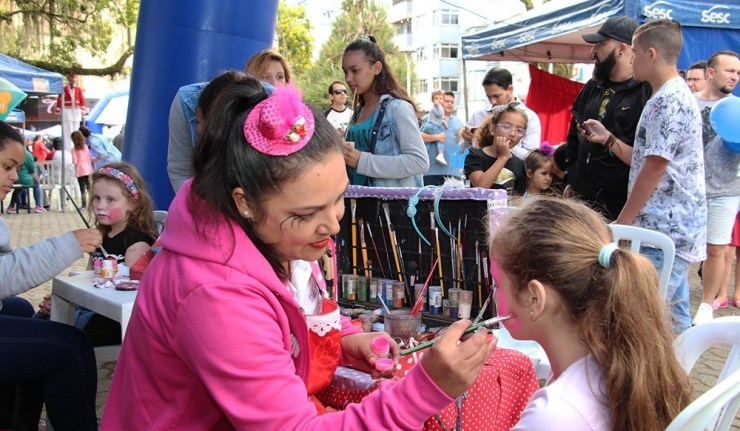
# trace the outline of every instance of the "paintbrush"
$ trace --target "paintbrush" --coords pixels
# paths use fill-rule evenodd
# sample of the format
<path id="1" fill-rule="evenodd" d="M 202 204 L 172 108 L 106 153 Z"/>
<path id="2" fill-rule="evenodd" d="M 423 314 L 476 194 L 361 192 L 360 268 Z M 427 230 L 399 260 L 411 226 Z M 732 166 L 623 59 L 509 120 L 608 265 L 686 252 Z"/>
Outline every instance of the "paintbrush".
<path id="1" fill-rule="evenodd" d="M 75 209 L 85 225 L 88 229 L 92 228 L 92 227 L 83 214 L 73 198 L 70 194 L 66 187 L 62 187 Z M 98 248 L 100 249 L 106 259 L 109 255 L 101 244 Z"/>
<path id="2" fill-rule="evenodd" d="M 362 265 L 364 269 L 365 276 L 369 277 L 371 276 L 369 268 L 369 263 L 367 253 L 367 245 L 365 239 L 365 226 L 362 218 L 358 218 L 357 222 L 360 228 L 360 245 L 362 260 Z"/>
<path id="3" fill-rule="evenodd" d="M 386 220 L 389 232 L 389 240 L 390 240 L 396 268 L 399 281 L 404 281 L 397 249 L 396 235 L 391 223 L 389 205 L 388 203 L 383 203 L 382 205 Z"/>
<path id="4" fill-rule="evenodd" d="M 436 266 L 436 262 L 432 266 L 427 278 L 417 299 L 411 311 L 410 315 L 417 315 L 420 311 L 424 301 L 424 297 L 427 288 L 434 272 L 434 267 Z M 439 260 L 439 257 L 436 258 Z"/>
<path id="5" fill-rule="evenodd" d="M 512 316 L 506 316 L 500 316 L 492 318 L 470 326 L 469 328 L 464 331 L 463 335 L 472 333 L 478 330 L 479 328 L 484 327 L 489 330 L 494 328 L 494 325 L 508 319 Z M 414 347 L 401 352 L 400 355 L 404 356 L 430 347 L 436 343 L 437 339 L 435 339 L 418 345 Z"/>
<path id="6" fill-rule="evenodd" d="M 384 251 L 385 251 L 386 261 L 388 265 L 389 272 L 388 277 L 389 279 L 393 277 L 392 272 L 392 265 L 390 259 L 390 254 L 388 250 L 388 246 L 386 241 L 386 237 L 383 230 L 383 225 L 382 218 L 378 218 L 378 222 L 381 230 L 381 236 L 380 236 L 383 241 Z"/>
<path id="7" fill-rule="evenodd" d="M 356 212 L 356 199 L 350 199 L 351 207 L 351 221 L 352 259 L 352 270 L 353 274 L 357 275 L 357 235 Z"/>
<path id="8" fill-rule="evenodd" d="M 367 227 L 367 231 L 370 237 L 371 242 L 374 249 L 377 260 L 377 263 L 380 269 L 381 274 L 384 279 L 385 275 L 384 270 L 382 265 L 382 261 L 380 258 L 377 246 L 374 240 L 373 234 L 369 222 L 365 221 L 366 227 Z"/>

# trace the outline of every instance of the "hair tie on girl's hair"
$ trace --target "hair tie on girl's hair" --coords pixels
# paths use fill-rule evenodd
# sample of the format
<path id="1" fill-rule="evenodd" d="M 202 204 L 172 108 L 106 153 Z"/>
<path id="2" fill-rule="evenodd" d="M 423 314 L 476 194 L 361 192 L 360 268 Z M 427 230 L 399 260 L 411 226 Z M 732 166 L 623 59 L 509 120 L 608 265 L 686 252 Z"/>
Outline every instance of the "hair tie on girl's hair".
<path id="1" fill-rule="evenodd" d="M 284 87 L 276 88 L 272 95 L 255 106 L 245 120 L 243 127 L 244 136 L 252 147 L 261 153 L 273 156 L 284 156 L 292 154 L 303 148 L 310 140 L 313 134 L 315 123 L 313 113 L 309 107 L 302 101 L 302 95 L 299 89 L 291 84 Z"/>
<path id="2" fill-rule="evenodd" d="M 544 154 L 549 157 L 552 157 L 554 153 L 555 149 L 548 141 L 545 141 L 540 144 L 539 150 Z"/>
<path id="3" fill-rule="evenodd" d="M 617 243 L 612 242 L 607 244 L 602 247 L 599 253 L 598 260 L 603 267 L 608 269 L 610 266 L 610 260 L 613 252 L 619 248 Z"/>
<path id="4" fill-rule="evenodd" d="M 134 181 L 130 176 L 119 170 L 111 167 L 104 167 L 99 169 L 96 173 L 100 174 L 104 174 L 114 178 L 122 182 L 132 195 L 134 199 L 138 199 L 139 195 L 139 192 Z"/>

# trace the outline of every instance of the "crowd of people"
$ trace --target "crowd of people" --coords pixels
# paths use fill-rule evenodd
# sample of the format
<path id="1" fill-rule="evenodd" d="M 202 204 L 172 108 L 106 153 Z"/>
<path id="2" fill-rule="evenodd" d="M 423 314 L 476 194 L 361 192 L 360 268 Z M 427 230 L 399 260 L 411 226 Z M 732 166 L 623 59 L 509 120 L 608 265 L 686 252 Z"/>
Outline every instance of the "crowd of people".
<path id="1" fill-rule="evenodd" d="M 463 337 L 470 321 L 454 322 L 403 379 L 386 382 L 360 402 L 332 412 L 315 395 L 328 385 L 339 363 L 386 378 L 392 371 L 378 372 L 372 339 L 389 338 L 391 359 L 400 361 L 399 347 L 386 333 L 364 334 L 339 313 L 338 305 L 327 297 L 325 281 L 317 262 L 331 249 L 343 214 L 346 186 L 411 187 L 442 184 L 446 178 L 465 176 L 474 187 L 503 189 L 523 202 L 492 236 L 489 250 L 499 312 L 511 316 L 504 324 L 514 338 L 539 341 L 552 365 L 552 377 L 529 401 L 514 429 L 546 429 L 554 423 L 568 423 L 573 430 L 663 429 L 691 400 L 690 382 L 671 349 L 673 337 L 691 326 L 687 280 L 689 263 L 704 260 L 704 297 L 693 323 L 711 320 L 713 307 L 726 306 L 733 233 L 740 197 L 739 154 L 729 152 L 708 123 L 708 112 L 716 102 L 730 95 L 740 77 L 740 60 L 735 52 L 720 51 L 681 79 L 675 66 L 683 42 L 679 23 L 658 19 L 639 26 L 632 18 L 614 17 L 583 40 L 593 44 L 594 74 L 573 103 L 575 114 L 566 142 L 556 148 L 542 143 L 539 116 L 514 95 L 511 72 L 497 66 L 481 82 L 490 104 L 464 122 L 454 116 L 455 93 L 434 91 L 432 110 L 424 117 L 387 62 L 385 52 L 371 35 L 347 45 L 340 61 L 345 79 L 328 85 L 329 108 L 324 113 L 304 103 L 286 60 L 274 50 L 259 51 L 246 62 L 244 71 L 226 71 L 210 81 L 180 87 L 170 107 L 167 171 L 176 193 L 156 257 L 144 273 L 101 421 L 101 429 L 421 429 L 424 422 L 470 388 L 498 341 L 482 331 Z M 92 261 L 112 257 L 129 267 L 155 242 L 151 199 L 141 175 L 85 126 L 70 135 L 80 190 L 90 189 L 90 207 L 96 226 L 46 240 L 27 248 L 10 248 L 8 227 L 0 219 L 0 268 L 5 276 L 0 298 L 0 399 L 13 408 L 0 411 L 0 430 L 38 421 L 42 402 L 57 430 L 96 429 L 94 343 L 118 343 L 116 323 L 88 311 L 75 328 L 31 317 L 33 307 L 14 296 L 49 279 L 87 252 Z M 606 222 L 639 226 L 666 233 L 677 247 L 666 299 L 659 296 L 657 273 L 664 263 L 661 252 L 645 247 L 637 254 L 616 246 Z M 11 191 L 26 163 L 34 181 L 36 145 L 25 152 L 21 136 L 0 122 L 0 199 Z M 42 252 L 48 254 L 43 271 L 16 271 Z M 451 159 L 467 150 L 462 172 Z M 650 356 L 651 366 L 637 366 Z"/>

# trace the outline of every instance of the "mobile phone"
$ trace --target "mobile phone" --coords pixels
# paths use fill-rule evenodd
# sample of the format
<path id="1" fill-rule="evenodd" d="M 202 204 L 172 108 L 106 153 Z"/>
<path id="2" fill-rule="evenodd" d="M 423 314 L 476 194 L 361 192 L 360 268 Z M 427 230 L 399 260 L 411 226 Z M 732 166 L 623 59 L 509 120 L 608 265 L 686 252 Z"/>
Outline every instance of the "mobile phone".
<path id="1" fill-rule="evenodd" d="M 571 112 L 574 118 L 577 123 L 587 134 L 591 134 L 591 132 L 587 126 L 585 124 L 582 118 L 579 113 L 572 108 L 570 108 L 570 112 Z"/>
<path id="2" fill-rule="evenodd" d="M 476 127 L 472 127 L 474 128 L 470 128 L 470 133 L 474 133 L 473 134 L 477 131 L 478 128 Z"/>

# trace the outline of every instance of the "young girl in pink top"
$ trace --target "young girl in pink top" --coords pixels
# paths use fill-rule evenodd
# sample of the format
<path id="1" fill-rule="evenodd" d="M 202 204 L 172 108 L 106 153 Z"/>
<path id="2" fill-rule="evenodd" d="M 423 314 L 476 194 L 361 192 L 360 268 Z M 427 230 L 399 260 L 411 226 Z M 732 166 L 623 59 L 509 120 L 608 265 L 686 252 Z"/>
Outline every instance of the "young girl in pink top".
<path id="1" fill-rule="evenodd" d="M 269 99 L 258 81 L 250 79 L 228 85 L 216 100 L 193 156 L 194 178 L 184 183 L 169 209 L 167 225 L 161 238 L 162 247 L 144 274 L 114 376 L 101 425 L 102 430 L 354 430 L 420 430 L 424 421 L 470 387 L 493 347 L 482 332 L 458 343 L 469 321 L 455 323 L 402 381 L 385 383 L 361 402 L 326 416 L 310 396 L 325 385 L 339 362 L 367 372 L 374 369 L 377 356 L 371 349 L 371 341 L 380 334 L 364 334 L 339 315 L 336 304 L 325 297 L 324 282 L 314 262 L 325 253 L 344 213 L 344 191 L 348 183 L 340 137 L 322 114 L 304 104 L 296 87 L 277 88 Z M 398 360 L 399 347 L 391 341 L 391 356 Z"/>
<path id="2" fill-rule="evenodd" d="M 89 177 L 93 172 L 92 161 L 90 152 L 84 137 L 80 131 L 74 131 L 71 136 L 74 146 L 72 153 L 72 160 L 76 169 L 76 175 L 80 189 L 81 195 L 81 207 L 86 208 L 86 195 L 89 185 Z"/>
<path id="3" fill-rule="evenodd" d="M 529 202 L 501 224 L 493 234 L 491 270 L 498 289 L 496 297 L 499 313 L 513 316 L 503 323 L 514 339 L 534 339 L 543 347 L 552 366 L 552 374 L 546 386 L 533 394 L 513 431 L 559 429 L 564 427 L 571 431 L 663 430 L 691 399 L 689 378 L 678 363 L 672 345 L 671 315 L 665 301 L 659 294 L 657 273 L 649 260 L 640 255 L 618 247 L 602 217 L 584 205 L 574 201 L 542 197 Z"/>

